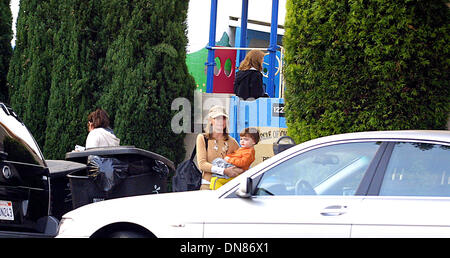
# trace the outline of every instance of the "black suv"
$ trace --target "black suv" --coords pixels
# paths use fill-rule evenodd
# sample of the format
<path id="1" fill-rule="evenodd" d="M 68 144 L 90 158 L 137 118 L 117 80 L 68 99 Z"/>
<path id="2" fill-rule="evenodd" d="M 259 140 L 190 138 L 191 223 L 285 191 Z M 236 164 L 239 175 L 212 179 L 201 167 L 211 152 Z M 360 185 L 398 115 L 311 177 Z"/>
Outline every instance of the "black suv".
<path id="1" fill-rule="evenodd" d="M 130 146 L 91 149 L 86 151 L 66 153 L 66 160 L 45 160 L 39 147 L 32 135 L 23 123 L 10 107 L 0 102 L 0 237 L 54 237 L 57 233 L 59 222 L 63 214 L 77 207 L 94 202 L 98 194 L 102 194 L 102 199 L 110 199 L 128 196 L 153 193 L 155 189 L 160 189 L 159 193 L 166 192 L 167 173 L 161 173 L 161 165 L 165 167 L 167 171 L 173 172 L 175 168 L 173 162 L 157 154 Z M 114 159 L 124 163 L 127 167 L 126 178 L 122 184 L 116 188 L 116 192 L 103 192 L 99 190 L 88 176 L 72 176 L 78 181 L 82 180 L 82 187 L 75 191 L 71 179 L 71 174 L 78 175 L 85 175 L 91 168 L 85 160 L 92 155 Z M 87 185 L 93 189 L 86 189 Z"/>
<path id="2" fill-rule="evenodd" d="M 11 108 L 0 102 L 0 205 L 0 236 L 5 237 L 23 237 L 55 236 L 58 225 L 58 219 L 51 215 L 50 194 L 51 181 L 50 170 L 35 140 L 28 130 Z"/>

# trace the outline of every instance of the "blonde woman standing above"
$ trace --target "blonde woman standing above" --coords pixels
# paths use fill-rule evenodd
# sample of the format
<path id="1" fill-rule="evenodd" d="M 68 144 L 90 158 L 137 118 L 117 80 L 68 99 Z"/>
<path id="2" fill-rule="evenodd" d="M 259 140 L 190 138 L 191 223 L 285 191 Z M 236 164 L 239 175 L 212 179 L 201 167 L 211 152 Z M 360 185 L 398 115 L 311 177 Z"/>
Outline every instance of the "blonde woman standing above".
<path id="1" fill-rule="evenodd" d="M 214 106 L 209 110 L 208 117 L 208 123 L 206 127 L 206 133 L 197 135 L 196 144 L 196 151 L 198 167 L 202 172 L 202 184 L 199 190 L 210 190 L 210 181 L 213 173 L 225 175 L 229 177 L 235 177 L 244 171 L 242 169 L 237 167 L 221 168 L 211 164 L 214 159 L 219 158 L 223 158 L 227 155 L 239 149 L 239 146 L 235 139 L 229 136 L 227 130 L 227 122 L 228 116 L 223 107 L 219 106 Z M 207 141 L 205 143 L 205 136 Z M 208 147 L 206 150 L 206 143 Z"/>

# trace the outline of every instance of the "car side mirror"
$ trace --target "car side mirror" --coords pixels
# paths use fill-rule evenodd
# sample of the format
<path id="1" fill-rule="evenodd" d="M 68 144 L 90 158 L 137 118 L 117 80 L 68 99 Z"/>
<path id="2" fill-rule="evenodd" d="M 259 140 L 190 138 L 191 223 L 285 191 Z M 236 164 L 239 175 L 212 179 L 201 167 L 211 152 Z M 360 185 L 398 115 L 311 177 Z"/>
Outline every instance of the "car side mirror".
<path id="1" fill-rule="evenodd" d="M 237 191 L 236 190 L 236 195 L 242 198 L 248 198 L 252 196 L 253 182 L 252 178 L 248 177 L 247 177 L 245 181 L 241 182 L 241 183 Z"/>

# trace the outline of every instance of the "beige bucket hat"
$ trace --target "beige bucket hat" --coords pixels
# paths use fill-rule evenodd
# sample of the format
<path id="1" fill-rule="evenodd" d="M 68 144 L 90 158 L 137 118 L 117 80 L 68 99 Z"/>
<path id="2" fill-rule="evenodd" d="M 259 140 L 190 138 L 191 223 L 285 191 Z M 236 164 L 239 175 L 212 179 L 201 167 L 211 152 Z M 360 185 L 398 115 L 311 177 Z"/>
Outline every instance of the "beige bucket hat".
<path id="1" fill-rule="evenodd" d="M 209 117 L 214 119 L 215 118 L 220 116 L 224 116 L 224 117 L 228 118 L 228 116 L 225 110 L 226 109 L 221 106 L 220 106 L 214 105 L 216 106 L 211 107 L 208 114 Z"/>

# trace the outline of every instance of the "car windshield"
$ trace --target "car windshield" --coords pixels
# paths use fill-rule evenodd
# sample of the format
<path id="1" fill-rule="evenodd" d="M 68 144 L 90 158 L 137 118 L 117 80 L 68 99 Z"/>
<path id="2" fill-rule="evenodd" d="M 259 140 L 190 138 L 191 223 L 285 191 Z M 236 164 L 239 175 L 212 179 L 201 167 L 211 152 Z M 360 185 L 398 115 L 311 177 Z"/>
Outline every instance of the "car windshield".
<path id="1" fill-rule="evenodd" d="M 308 195 L 312 194 L 323 195 L 352 195 L 354 194 L 380 143 L 372 142 L 364 143 L 350 143 L 327 146 L 303 153 L 296 156 L 267 171 L 262 178 L 258 188 L 263 190 L 259 192 L 262 195 Z"/>
<path id="2" fill-rule="evenodd" d="M 37 165 L 41 166 L 45 166 L 44 158 L 35 140 L 26 127 L 13 111 L 13 110 L 2 103 L 0 103 L 0 151 L 2 156 L 1 158 L 6 160 Z"/>

